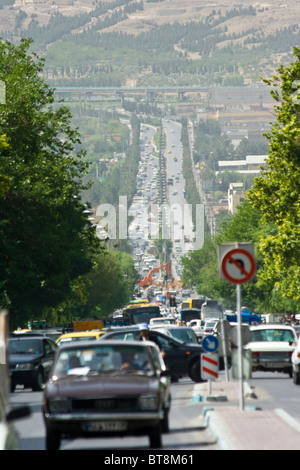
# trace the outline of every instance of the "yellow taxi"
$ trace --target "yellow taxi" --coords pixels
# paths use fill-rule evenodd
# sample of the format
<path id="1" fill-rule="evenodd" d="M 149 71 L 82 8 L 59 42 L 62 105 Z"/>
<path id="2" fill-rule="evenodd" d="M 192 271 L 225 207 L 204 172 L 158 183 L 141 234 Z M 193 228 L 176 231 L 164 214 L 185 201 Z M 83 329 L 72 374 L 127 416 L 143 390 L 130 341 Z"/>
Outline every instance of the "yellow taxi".
<path id="1" fill-rule="evenodd" d="M 99 330 L 95 331 L 78 331 L 62 334 L 56 341 L 56 343 L 58 347 L 63 344 L 68 343 L 73 341 L 88 340 L 95 340 L 99 339 L 101 335 L 105 334 L 105 331 Z"/>

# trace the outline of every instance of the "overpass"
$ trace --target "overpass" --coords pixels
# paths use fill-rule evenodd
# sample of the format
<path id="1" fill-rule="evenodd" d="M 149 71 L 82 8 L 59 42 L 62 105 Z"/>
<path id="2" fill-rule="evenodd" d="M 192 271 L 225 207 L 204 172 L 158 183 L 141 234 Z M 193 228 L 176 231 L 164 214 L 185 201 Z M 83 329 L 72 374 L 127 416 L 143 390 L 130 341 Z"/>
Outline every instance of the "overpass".
<path id="1" fill-rule="evenodd" d="M 179 101 L 183 101 L 185 94 L 196 94 L 207 101 L 215 103 L 226 103 L 226 101 L 232 103 L 259 103 L 272 101 L 268 86 L 234 86 L 230 87 L 196 86 L 170 86 L 144 87 L 140 86 L 136 87 L 128 87 L 124 86 L 118 87 L 113 86 L 107 87 L 77 86 L 58 86 L 54 88 L 56 95 L 60 97 L 71 96 L 80 96 L 86 99 L 90 99 L 102 96 L 115 96 L 120 98 L 134 96 L 144 95 L 149 101 L 153 101 L 157 95 L 176 95 Z"/>
<path id="2" fill-rule="evenodd" d="M 95 87 L 83 86 L 79 87 L 71 86 L 56 86 L 58 87 L 53 87 L 56 95 L 63 97 L 68 95 L 75 96 L 73 95 L 82 96 L 88 99 L 94 96 L 115 96 L 119 97 L 144 95 L 151 102 L 158 95 L 176 95 L 181 102 L 187 93 L 205 94 L 206 96 L 210 92 L 211 88 L 207 86 L 179 86 L 157 87 L 128 87 L 124 86 L 120 87 Z"/>

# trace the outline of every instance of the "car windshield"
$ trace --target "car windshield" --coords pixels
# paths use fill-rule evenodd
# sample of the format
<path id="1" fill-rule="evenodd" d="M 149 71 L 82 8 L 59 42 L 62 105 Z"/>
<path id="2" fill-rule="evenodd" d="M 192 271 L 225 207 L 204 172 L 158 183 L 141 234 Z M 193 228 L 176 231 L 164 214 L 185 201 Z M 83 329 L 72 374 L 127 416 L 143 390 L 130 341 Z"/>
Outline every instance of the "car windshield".
<path id="1" fill-rule="evenodd" d="M 213 330 L 214 326 L 215 328 L 216 322 L 208 322 L 210 323 L 206 323 L 205 326 L 207 328 L 212 328 Z"/>
<path id="2" fill-rule="evenodd" d="M 94 375 L 110 373 L 133 373 L 153 375 L 154 371 L 147 349 L 143 347 L 138 347 L 124 344 L 126 345 L 111 346 L 111 345 L 88 347 L 78 347 L 62 350 L 59 355 L 55 364 L 52 376 L 59 378 L 69 375 Z"/>
<path id="3" fill-rule="evenodd" d="M 175 320 L 171 318 L 159 318 L 151 320 L 150 319 L 150 324 L 152 325 L 159 324 L 163 324 L 170 325 L 175 323 Z"/>
<path id="4" fill-rule="evenodd" d="M 173 337 L 177 338 L 176 339 L 185 343 L 193 342 L 197 342 L 197 339 L 193 331 L 188 329 L 174 328 L 171 330 L 169 330 Z"/>
<path id="5" fill-rule="evenodd" d="M 295 338 L 292 331 L 287 329 L 279 329 L 273 328 L 275 329 L 266 329 L 256 330 L 252 331 L 252 341 L 269 341 L 294 342 Z"/>
<path id="6" fill-rule="evenodd" d="M 14 339 L 9 341 L 9 350 L 10 354 L 41 354 L 42 352 L 42 343 L 40 340 L 36 339 Z"/>

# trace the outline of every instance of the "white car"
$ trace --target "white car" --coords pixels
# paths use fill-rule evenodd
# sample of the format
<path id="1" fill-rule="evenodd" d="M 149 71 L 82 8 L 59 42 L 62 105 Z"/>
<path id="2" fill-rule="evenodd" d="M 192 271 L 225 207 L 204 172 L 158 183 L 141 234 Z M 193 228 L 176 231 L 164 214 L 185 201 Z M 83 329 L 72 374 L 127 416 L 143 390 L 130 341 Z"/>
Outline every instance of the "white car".
<path id="1" fill-rule="evenodd" d="M 176 321 L 174 317 L 159 317 L 155 318 L 151 318 L 149 324 L 150 328 L 157 327 L 157 326 L 160 327 L 167 325 L 173 325 L 177 322 Z"/>
<path id="2" fill-rule="evenodd" d="M 267 371 L 288 373 L 292 378 L 292 365 L 291 358 L 297 342 L 297 336 L 295 330 L 290 325 L 272 324 L 265 324 L 251 327 L 252 339 L 244 348 L 252 351 L 252 371 Z"/>
<path id="3" fill-rule="evenodd" d="M 294 384 L 299 385 L 300 385 L 300 339 L 298 339 L 297 345 L 293 352 L 292 357 L 293 378 L 293 380 Z"/>

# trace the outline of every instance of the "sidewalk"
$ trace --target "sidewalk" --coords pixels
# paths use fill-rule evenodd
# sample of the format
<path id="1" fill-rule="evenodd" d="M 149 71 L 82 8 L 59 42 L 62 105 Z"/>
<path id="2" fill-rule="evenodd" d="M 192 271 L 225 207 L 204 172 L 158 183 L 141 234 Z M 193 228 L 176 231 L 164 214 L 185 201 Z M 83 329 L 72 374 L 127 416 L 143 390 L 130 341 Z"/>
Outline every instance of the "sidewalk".
<path id="1" fill-rule="evenodd" d="M 240 404 L 240 393 L 238 381 L 228 382 L 219 379 L 212 383 L 211 395 L 209 392 L 207 383 L 203 384 L 197 384 L 194 389 L 194 396 L 193 401 L 200 401 L 206 404 L 203 410 L 203 414 L 208 428 L 217 441 L 217 443 L 221 450 L 300 450 L 300 423 L 293 418 L 281 409 L 276 409 L 272 411 L 259 409 L 255 407 L 255 396 L 259 394 L 258 398 L 264 399 L 264 390 L 252 390 L 246 382 L 244 385 L 244 394 L 245 400 L 243 410 Z"/>

